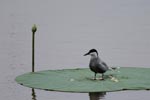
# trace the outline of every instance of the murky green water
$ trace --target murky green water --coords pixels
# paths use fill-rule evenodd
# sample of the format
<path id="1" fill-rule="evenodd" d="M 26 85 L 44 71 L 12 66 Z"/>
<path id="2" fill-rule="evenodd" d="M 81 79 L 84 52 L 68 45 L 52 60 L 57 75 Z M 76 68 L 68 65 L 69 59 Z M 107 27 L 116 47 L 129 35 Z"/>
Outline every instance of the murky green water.
<path id="1" fill-rule="evenodd" d="M 36 71 L 43 70 L 52 69 L 75 68 L 84 68 L 88 67 L 89 58 L 82 55 L 92 48 L 96 48 L 100 52 L 100 56 L 108 65 L 113 66 L 123 66 L 146 67 L 150 68 L 149 58 L 150 60 L 150 41 L 149 37 L 150 29 L 150 0 L 117 0 L 109 1 L 93 0 L 95 1 L 87 0 L 77 0 L 73 1 L 69 0 L 62 0 L 54 1 L 48 0 L 44 1 L 30 0 L 31 1 L 23 0 L 14 0 L 10 1 L 6 0 L 4 1 L 0 1 L 0 56 L 0 64 L 1 68 L 0 73 L 0 95 L 1 99 L 10 100 L 33 100 L 45 100 L 49 99 L 56 100 L 98 100 L 100 97 L 103 100 L 148 100 L 149 98 L 150 91 L 128 91 L 90 94 L 86 93 L 75 93 L 53 92 L 41 90 L 34 90 L 35 94 L 32 93 L 32 89 L 19 85 L 14 81 L 15 77 L 21 74 L 31 71 L 31 32 L 30 30 L 33 24 L 37 24 L 38 28 L 36 35 L 36 55 L 35 59 L 36 67 Z"/>

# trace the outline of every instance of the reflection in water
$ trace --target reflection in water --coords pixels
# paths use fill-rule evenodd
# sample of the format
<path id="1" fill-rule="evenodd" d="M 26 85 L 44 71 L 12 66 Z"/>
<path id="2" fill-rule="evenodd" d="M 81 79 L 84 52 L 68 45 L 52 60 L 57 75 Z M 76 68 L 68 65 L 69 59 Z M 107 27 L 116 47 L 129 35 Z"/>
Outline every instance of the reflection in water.
<path id="1" fill-rule="evenodd" d="M 103 99 L 106 94 L 106 92 L 92 92 L 90 93 L 89 94 L 90 100 L 98 100 Z"/>
<path id="2" fill-rule="evenodd" d="M 36 98 L 36 94 L 34 89 L 32 87 L 32 100 L 38 100 Z"/>
<path id="3" fill-rule="evenodd" d="M 106 92 L 92 92 L 90 93 L 89 94 L 90 100 L 99 100 L 103 99 L 106 94 Z M 32 88 L 32 95 L 31 93 L 32 97 L 32 100 L 38 100 L 36 98 L 36 94 L 35 89 Z"/>

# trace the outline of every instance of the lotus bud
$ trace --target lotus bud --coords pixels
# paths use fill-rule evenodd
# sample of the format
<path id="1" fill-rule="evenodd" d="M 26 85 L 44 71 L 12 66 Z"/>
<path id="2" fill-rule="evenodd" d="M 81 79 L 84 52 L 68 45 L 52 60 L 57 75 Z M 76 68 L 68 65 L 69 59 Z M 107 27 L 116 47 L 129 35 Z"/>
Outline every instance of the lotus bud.
<path id="1" fill-rule="evenodd" d="M 37 30 L 37 28 L 35 24 L 34 24 L 32 28 L 32 33 L 35 33 Z"/>

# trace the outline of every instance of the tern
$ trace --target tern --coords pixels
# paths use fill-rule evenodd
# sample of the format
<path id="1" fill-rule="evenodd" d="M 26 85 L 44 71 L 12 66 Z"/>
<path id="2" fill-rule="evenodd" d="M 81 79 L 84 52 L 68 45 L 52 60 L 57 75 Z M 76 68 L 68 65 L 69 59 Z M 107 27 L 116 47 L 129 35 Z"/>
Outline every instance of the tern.
<path id="1" fill-rule="evenodd" d="M 96 80 L 96 74 L 98 73 L 102 74 L 102 80 L 104 80 L 104 73 L 109 70 L 109 68 L 105 62 L 100 59 L 98 53 L 96 49 L 93 49 L 89 50 L 89 52 L 83 55 L 85 56 L 90 55 L 91 57 L 89 64 L 89 66 L 90 70 L 94 72 L 95 73 L 94 80 Z"/>

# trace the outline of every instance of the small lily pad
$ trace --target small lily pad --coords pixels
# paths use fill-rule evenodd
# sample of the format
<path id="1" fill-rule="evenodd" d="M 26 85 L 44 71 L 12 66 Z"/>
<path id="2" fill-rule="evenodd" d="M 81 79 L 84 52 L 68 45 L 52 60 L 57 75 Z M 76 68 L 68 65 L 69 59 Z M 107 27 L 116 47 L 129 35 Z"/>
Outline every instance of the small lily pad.
<path id="1" fill-rule="evenodd" d="M 48 90 L 53 91 L 73 92 L 108 92 L 112 91 L 129 90 L 149 90 L 150 88 L 150 68 L 144 68 L 126 67 L 122 67 L 113 71 L 107 71 L 104 76 L 105 80 L 98 80 L 100 79 L 94 80 L 93 81 L 94 73 L 89 70 L 88 68 L 76 69 L 70 69 L 54 70 L 50 70 L 34 72 L 27 73 L 19 76 L 15 79 L 19 84 L 32 88 Z M 102 75 L 97 75 L 97 78 L 100 78 L 101 76 Z"/>

